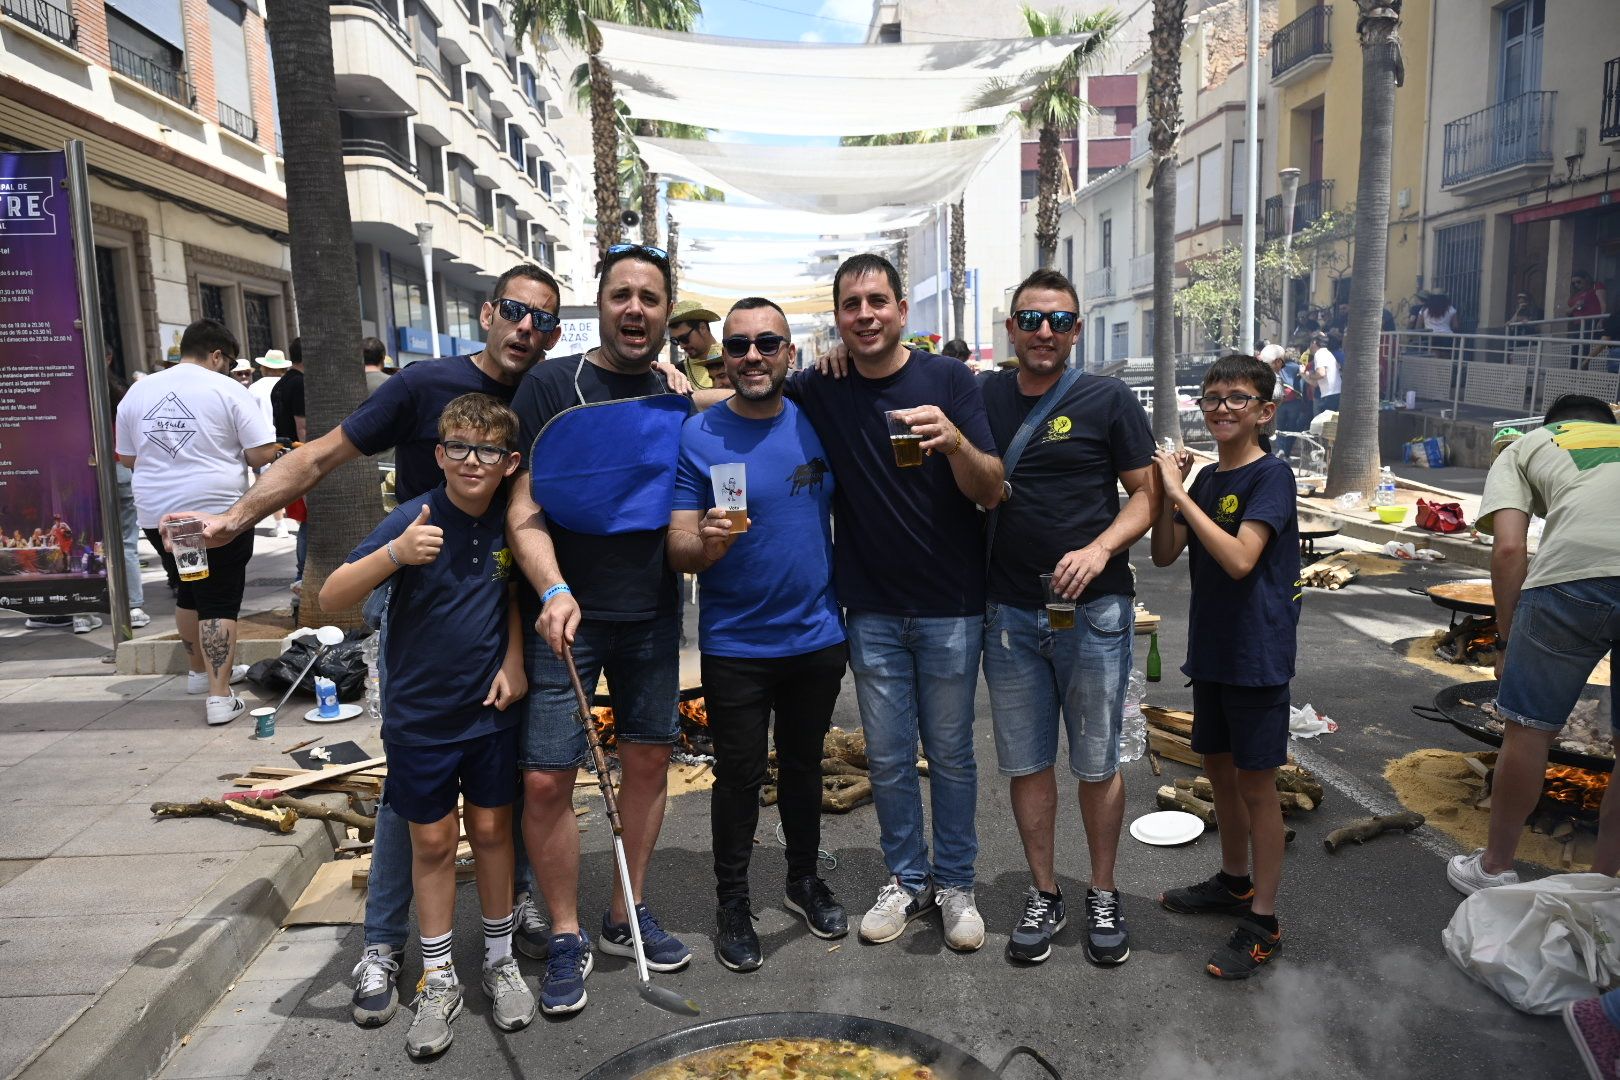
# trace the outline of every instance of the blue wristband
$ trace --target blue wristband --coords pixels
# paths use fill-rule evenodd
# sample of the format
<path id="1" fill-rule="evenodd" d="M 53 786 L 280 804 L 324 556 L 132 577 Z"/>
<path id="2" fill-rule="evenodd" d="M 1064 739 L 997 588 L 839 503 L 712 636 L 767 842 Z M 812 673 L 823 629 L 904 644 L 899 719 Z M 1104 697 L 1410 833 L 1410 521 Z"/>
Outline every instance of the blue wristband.
<path id="1" fill-rule="evenodd" d="M 557 583 L 545 590 L 541 597 L 541 603 L 543 607 L 552 598 L 561 593 L 571 593 L 571 588 L 565 583 Z"/>

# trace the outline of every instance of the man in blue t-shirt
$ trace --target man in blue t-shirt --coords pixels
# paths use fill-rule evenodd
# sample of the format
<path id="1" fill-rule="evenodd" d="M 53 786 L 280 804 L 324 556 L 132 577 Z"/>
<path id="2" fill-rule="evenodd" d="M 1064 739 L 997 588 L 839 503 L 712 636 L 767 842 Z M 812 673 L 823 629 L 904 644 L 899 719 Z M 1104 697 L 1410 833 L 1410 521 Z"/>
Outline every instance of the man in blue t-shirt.
<path id="1" fill-rule="evenodd" d="M 782 394 L 795 355 L 785 314 L 770 300 L 755 297 L 739 300 L 725 319 L 723 343 L 728 380 L 737 393 L 726 402 L 686 422 L 668 539 L 669 563 L 677 571 L 698 573 L 701 590 L 699 635 L 705 703 L 716 756 L 711 803 L 711 832 L 719 908 L 715 952 L 723 965 L 735 971 L 753 971 L 763 963 L 759 940 L 753 928 L 747 876 L 768 757 L 771 715 L 775 713 L 779 806 L 787 849 L 786 907 L 804 917 L 812 934 L 832 940 L 847 934 L 847 916 L 816 872 L 820 834 L 822 750 L 849 653 L 833 587 L 830 513 L 834 486 L 825 451 L 806 416 Z M 730 484 L 746 509 L 729 513 L 714 497 L 715 484 Z"/>

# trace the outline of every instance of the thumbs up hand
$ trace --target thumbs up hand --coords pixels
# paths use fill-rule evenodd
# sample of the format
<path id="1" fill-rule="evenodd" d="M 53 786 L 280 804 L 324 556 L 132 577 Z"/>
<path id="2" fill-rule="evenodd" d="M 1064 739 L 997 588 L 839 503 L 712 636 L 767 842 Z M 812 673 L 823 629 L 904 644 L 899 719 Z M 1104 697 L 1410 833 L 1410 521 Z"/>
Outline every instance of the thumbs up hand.
<path id="1" fill-rule="evenodd" d="M 429 524 L 430 510 L 428 505 L 424 504 L 416 518 L 393 543 L 393 550 L 400 562 L 409 565 L 421 565 L 432 562 L 438 557 L 443 545 L 443 530 L 439 527 Z"/>

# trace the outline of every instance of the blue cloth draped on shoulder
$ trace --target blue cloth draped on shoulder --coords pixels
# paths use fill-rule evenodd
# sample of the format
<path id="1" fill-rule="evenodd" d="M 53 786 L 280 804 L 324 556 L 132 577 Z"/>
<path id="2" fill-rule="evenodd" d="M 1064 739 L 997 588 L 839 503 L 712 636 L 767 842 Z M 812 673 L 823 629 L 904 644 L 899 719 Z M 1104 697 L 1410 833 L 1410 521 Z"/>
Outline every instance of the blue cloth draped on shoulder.
<path id="1" fill-rule="evenodd" d="M 673 393 L 571 407 L 553 417 L 538 433 L 530 457 L 531 492 L 551 520 L 572 531 L 590 535 L 607 535 L 664 528 L 669 524 L 682 427 L 691 409 L 687 399 Z"/>

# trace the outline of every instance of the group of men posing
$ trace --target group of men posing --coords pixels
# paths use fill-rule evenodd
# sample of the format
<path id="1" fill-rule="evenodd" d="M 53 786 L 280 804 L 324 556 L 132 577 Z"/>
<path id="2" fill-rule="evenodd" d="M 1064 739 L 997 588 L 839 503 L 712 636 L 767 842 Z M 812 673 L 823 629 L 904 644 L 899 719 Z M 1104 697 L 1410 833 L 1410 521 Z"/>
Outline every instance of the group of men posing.
<path id="1" fill-rule="evenodd" d="M 1013 292 L 1008 330 L 1019 365 L 979 381 L 963 363 L 903 346 L 907 309 L 895 267 L 875 254 L 849 258 L 834 277 L 835 320 L 849 361 L 847 375 L 799 370 L 785 314 L 766 298 L 740 300 L 723 321 L 725 389 L 693 390 L 675 368 L 659 363 L 672 305 L 670 262 L 659 248 L 619 244 L 604 255 L 598 288 L 601 345 L 581 355 L 544 358 L 559 336 L 559 287 L 544 269 L 524 263 L 503 274 L 482 312 L 483 352 L 405 367 L 335 429 L 284 456 L 226 513 L 205 516 L 213 543 L 229 542 L 349 459 L 394 449 L 401 517 L 352 556 L 345 597 L 419 558 L 471 560 L 510 548 L 518 597 L 510 651 L 488 657 L 495 679 L 477 722 L 510 734 L 520 778 L 515 911 L 485 898 L 486 963 L 509 962 L 510 948 L 546 961 L 537 1007 L 552 1015 L 583 1008 L 594 948 L 628 957 L 634 916 L 653 971 L 681 970 L 691 953 L 639 899 L 665 811 L 667 763 L 678 735 L 679 571 L 699 574 L 702 675 L 716 756 L 712 819 L 719 961 L 737 971 L 760 967 L 747 878 L 773 712 L 787 859 L 785 902 L 821 938 L 847 934 L 846 913 L 816 872 L 822 745 L 846 665 L 853 671 L 888 879 L 858 923 L 862 940 L 895 940 L 914 918 L 937 911 L 951 949 L 979 949 L 986 933 L 975 900 L 977 766 L 973 746 L 975 694 L 981 660 L 993 708 L 996 745 L 1033 879 L 1006 951 L 1015 962 L 1043 962 L 1067 916 L 1054 869 L 1059 719 L 1063 721 L 1090 855 L 1083 951 L 1096 964 L 1122 964 L 1131 950 L 1113 874 L 1124 805 L 1118 739 L 1133 644 L 1133 582 L 1127 552 L 1156 519 L 1154 445 L 1144 413 L 1125 384 L 1066 368 L 1080 325 L 1075 287 L 1057 271 L 1037 270 Z M 537 505 L 523 470 L 536 435 L 556 415 L 577 406 L 681 392 L 690 400 L 668 526 L 604 536 L 569 531 Z M 564 653 L 590 688 L 604 671 L 612 695 L 622 781 L 619 799 L 634 899 L 615 893 L 594 943 L 578 912 L 580 836 L 572 806 L 577 769 L 588 760 Z M 394 982 L 406 936 L 413 852 L 392 792 L 380 813 L 353 1017 L 365 1027 L 386 1023 L 398 1005 Z M 475 637 L 450 644 L 462 625 L 413 622 L 445 657 L 384 675 L 384 742 L 404 693 L 431 703 L 439 674 L 472 662 Z M 710 465 L 746 463 L 748 531 L 738 536 L 709 496 Z M 399 741 L 442 748 L 429 770 L 476 801 L 456 735 L 425 723 Z M 480 482 L 474 461 L 517 475 L 503 517 L 435 494 Z M 512 965 L 484 978 L 504 1027 L 527 1024 L 536 1004 Z M 511 404 L 518 438 L 458 406 L 450 429 L 439 423 L 447 404 L 471 393 Z M 923 446 L 921 467 L 897 468 L 885 413 L 896 409 Z M 413 1054 L 443 1049 L 453 1011 L 443 995 L 430 1024 L 407 1040 Z M 1073 630 L 1053 631 L 1040 575 L 1077 606 Z M 932 835 L 926 829 L 916 753 L 919 740 L 928 764 Z M 448 953 L 448 936 L 423 929 L 425 968 Z M 396 775 L 390 741 L 390 787 L 438 781 Z M 550 914 L 549 929 L 532 898 L 535 884 Z M 385 642 L 406 627 L 384 622 Z"/>

